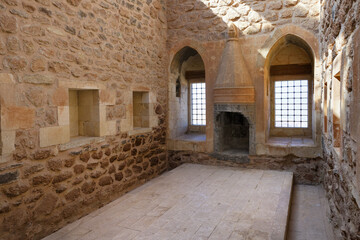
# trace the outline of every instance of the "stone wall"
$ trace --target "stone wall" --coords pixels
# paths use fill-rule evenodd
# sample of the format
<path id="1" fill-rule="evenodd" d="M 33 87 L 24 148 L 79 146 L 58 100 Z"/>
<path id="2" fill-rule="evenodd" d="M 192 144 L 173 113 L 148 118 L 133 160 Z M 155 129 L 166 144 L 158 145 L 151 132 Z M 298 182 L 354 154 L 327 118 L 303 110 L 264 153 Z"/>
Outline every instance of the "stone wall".
<path id="1" fill-rule="evenodd" d="M 360 239 L 360 184 L 359 177 L 360 173 L 359 168 L 360 163 L 359 144 L 359 140 L 360 133 L 358 116 L 359 112 L 359 100 L 360 88 L 358 87 L 360 82 L 359 74 L 360 18 L 360 0 L 352 1 L 348 0 L 342 1 L 331 0 L 329 1 L 322 1 L 321 20 L 321 39 L 322 75 L 322 82 L 323 96 L 326 95 L 323 91 L 328 91 L 327 95 L 328 102 L 322 105 L 328 107 L 326 117 L 322 116 L 323 126 L 328 128 L 323 130 L 323 146 L 325 161 L 325 171 L 324 184 L 329 200 L 331 212 L 330 217 L 339 239 Z M 340 100 L 340 111 L 335 111 L 336 98 Z M 340 87 L 334 87 L 340 80 Z M 334 124 L 337 120 L 340 124 Z"/>
<path id="2" fill-rule="evenodd" d="M 294 182 L 298 184 L 320 184 L 323 179 L 323 158 L 310 158 L 300 157 L 290 154 L 284 157 L 269 156 L 263 155 L 236 156 L 231 159 L 227 157 L 225 160 L 220 158 L 219 154 L 215 153 L 210 154 L 190 151 L 169 151 L 168 157 L 169 165 L 169 169 L 172 169 L 184 163 L 193 163 L 220 166 L 228 166 L 245 168 L 256 169 L 265 169 L 285 171 L 290 171 L 294 173 Z"/>
<path id="3" fill-rule="evenodd" d="M 282 0 L 260 1 L 247 0 L 241 1 L 226 0 L 222 1 L 212 0 L 169 0 L 167 17 L 168 21 L 168 29 L 169 41 L 177 41 L 179 37 L 196 39 L 202 41 L 211 41 L 224 39 L 229 25 L 233 23 L 237 26 L 243 35 L 250 35 L 270 33 L 277 27 L 288 24 L 293 24 L 301 26 L 313 32 L 318 32 L 319 16 L 319 2 L 316 0 Z"/>
<path id="4" fill-rule="evenodd" d="M 83 0 L 58 1 L 54 0 L 0 0 L 0 70 L 1 136 L 2 150 L 0 156 L 0 239 L 38 239 L 105 204 L 135 187 L 156 176 L 167 169 L 165 142 L 165 114 L 167 94 L 166 18 L 164 3 L 159 1 Z M 84 139 L 75 143 L 70 141 L 69 118 L 69 89 L 87 89 L 99 91 L 99 106 L 99 136 Z M 132 91 L 149 91 L 150 128 L 144 132 L 132 129 Z"/>

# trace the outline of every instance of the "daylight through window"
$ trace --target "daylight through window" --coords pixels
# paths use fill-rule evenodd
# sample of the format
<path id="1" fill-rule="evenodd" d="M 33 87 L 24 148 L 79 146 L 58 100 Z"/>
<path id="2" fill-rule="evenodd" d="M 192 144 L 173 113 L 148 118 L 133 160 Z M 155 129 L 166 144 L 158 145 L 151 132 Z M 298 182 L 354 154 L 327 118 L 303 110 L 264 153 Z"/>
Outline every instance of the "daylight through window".
<path id="1" fill-rule="evenodd" d="M 308 80 L 289 80 L 287 81 L 275 81 L 275 127 L 284 128 L 308 128 Z"/>
<path id="2" fill-rule="evenodd" d="M 205 87 L 205 83 L 192 83 L 190 84 L 191 98 L 191 124 L 194 125 L 206 125 L 206 104 Z"/>

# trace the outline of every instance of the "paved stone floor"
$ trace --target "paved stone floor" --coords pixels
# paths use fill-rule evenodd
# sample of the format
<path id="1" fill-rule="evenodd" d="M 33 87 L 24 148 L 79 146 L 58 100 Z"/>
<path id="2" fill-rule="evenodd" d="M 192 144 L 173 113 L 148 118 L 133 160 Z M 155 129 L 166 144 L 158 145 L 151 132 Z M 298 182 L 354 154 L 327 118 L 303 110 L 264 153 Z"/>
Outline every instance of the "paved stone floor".
<path id="1" fill-rule="evenodd" d="M 292 173 L 286 172 L 255 170 L 185 164 L 175 169 L 166 173 L 92 213 L 68 225 L 44 239 L 48 240 L 95 239 L 99 240 L 112 239 L 163 239 L 170 240 L 180 239 L 184 240 L 197 239 L 249 239 L 253 240 L 272 239 L 279 240 L 284 238 L 292 181 Z"/>
<path id="2" fill-rule="evenodd" d="M 335 240 L 334 235 L 326 214 L 328 207 L 327 201 L 323 187 L 321 185 L 317 186 L 301 185 L 295 185 L 293 188 L 293 193 L 292 197 L 291 210 L 288 233 L 288 240 Z"/>

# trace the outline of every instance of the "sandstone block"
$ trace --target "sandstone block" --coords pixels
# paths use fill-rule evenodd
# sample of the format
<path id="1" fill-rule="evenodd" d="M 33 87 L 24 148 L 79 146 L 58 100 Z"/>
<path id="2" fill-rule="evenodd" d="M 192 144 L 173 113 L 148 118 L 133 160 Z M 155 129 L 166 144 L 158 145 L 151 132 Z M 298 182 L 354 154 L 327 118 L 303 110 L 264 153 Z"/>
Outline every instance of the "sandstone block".
<path id="1" fill-rule="evenodd" d="M 37 57 L 33 59 L 31 63 L 30 68 L 33 72 L 38 72 L 45 71 L 46 67 L 46 63 L 44 59 L 40 57 Z"/>
<path id="2" fill-rule="evenodd" d="M 7 39 L 6 44 L 7 50 L 11 52 L 15 52 L 20 50 L 20 42 L 18 38 L 14 36 L 9 36 Z"/>
<path id="3" fill-rule="evenodd" d="M 70 124 L 69 109 L 69 107 L 67 106 L 59 106 L 57 107 L 58 117 L 58 125 L 61 126 L 65 126 Z"/>
<path id="4" fill-rule="evenodd" d="M 284 3 L 285 7 L 295 6 L 298 2 L 298 0 L 285 0 Z"/>
<path id="5" fill-rule="evenodd" d="M 33 36 L 38 36 L 36 37 L 44 36 L 45 34 L 45 32 L 40 25 L 24 25 L 21 29 L 23 33 Z"/>
<path id="6" fill-rule="evenodd" d="M 255 11 L 251 11 L 248 16 L 248 20 L 251 22 L 258 22 L 262 20 L 262 18 L 260 14 Z"/>
<path id="7" fill-rule="evenodd" d="M 30 13 L 34 12 L 35 11 L 35 7 L 25 2 L 22 2 L 22 5 L 25 10 Z"/>
<path id="8" fill-rule="evenodd" d="M 296 8 L 295 7 L 294 16 L 299 17 L 306 17 L 309 12 L 309 9 L 303 4 L 298 4 Z"/>
<path id="9" fill-rule="evenodd" d="M 12 153 L 15 149 L 15 139 L 16 131 L 12 130 L 8 131 L 4 131 L 4 129 L 1 133 L 0 137 L 1 137 L 2 146 L 0 150 L 0 155 L 7 155 Z"/>
<path id="10" fill-rule="evenodd" d="M 113 181 L 114 180 L 110 177 L 112 176 L 104 176 L 100 178 L 99 181 L 99 185 L 102 186 L 110 185 Z"/>
<path id="11" fill-rule="evenodd" d="M 42 175 L 36 176 L 32 178 L 32 184 L 33 186 L 44 185 L 48 185 L 51 181 L 52 180 L 52 176 L 49 174 L 44 174 Z"/>
<path id="12" fill-rule="evenodd" d="M 46 159 L 50 157 L 51 151 L 49 150 L 40 150 L 36 151 L 36 152 L 32 154 L 32 158 L 35 160 L 42 160 Z"/>
<path id="13" fill-rule="evenodd" d="M 75 6 L 79 6 L 79 4 L 80 4 L 82 0 L 66 0 L 70 5 Z"/>
<path id="14" fill-rule="evenodd" d="M 99 176 L 103 175 L 103 171 L 102 173 L 100 170 L 96 170 L 98 171 L 95 171 L 90 174 L 91 178 L 96 178 L 94 179 L 101 177 Z"/>
<path id="15" fill-rule="evenodd" d="M 264 14 L 264 18 L 268 21 L 277 21 L 278 19 L 278 13 L 276 12 L 267 12 Z"/>
<path id="16" fill-rule="evenodd" d="M 273 2 L 269 2 L 267 6 L 268 6 L 268 9 L 273 10 L 278 10 L 282 8 L 282 2 L 280 1 L 271 1 Z"/>
<path id="17" fill-rule="evenodd" d="M 67 106 L 68 108 L 69 102 L 69 93 L 68 89 L 60 87 L 58 89 L 57 87 L 53 94 L 52 99 L 54 105 L 57 106 Z"/>
<path id="18" fill-rule="evenodd" d="M 24 40 L 22 41 L 23 47 L 23 49 L 26 54 L 29 55 L 33 53 L 34 53 L 34 44 L 29 40 Z"/>
<path id="19" fill-rule="evenodd" d="M 45 167 L 41 164 L 35 164 L 37 165 L 30 166 L 26 168 L 25 168 L 24 172 L 24 176 L 27 177 L 35 173 L 42 171 L 44 168 Z"/>
<path id="20" fill-rule="evenodd" d="M 70 69 L 69 68 L 65 63 L 56 61 L 52 61 L 54 62 L 49 62 L 48 64 L 48 68 L 50 72 L 59 73 L 70 73 Z"/>
<path id="21" fill-rule="evenodd" d="M 100 122 L 100 136 L 116 135 L 115 134 L 117 133 L 116 122 L 115 120 L 112 121 Z"/>
<path id="22" fill-rule="evenodd" d="M 81 193 L 79 188 L 75 188 L 77 189 L 74 189 L 69 192 L 65 195 L 65 199 L 69 201 L 73 201 L 77 199 L 80 195 Z"/>
<path id="23" fill-rule="evenodd" d="M 90 153 L 88 152 L 84 152 L 86 153 L 82 153 L 80 156 L 80 160 L 84 162 L 88 162 L 90 158 Z"/>
<path id="24" fill-rule="evenodd" d="M 66 126 L 60 126 L 50 127 L 40 128 L 40 147 L 45 147 L 60 144 L 62 144 L 66 143 L 70 141 L 70 132 L 69 125 L 64 125 Z"/>
<path id="25" fill-rule="evenodd" d="M 81 190 L 83 193 L 88 194 L 92 193 L 95 189 L 96 184 L 95 181 L 89 181 L 91 182 L 86 182 L 82 185 Z"/>
<path id="26" fill-rule="evenodd" d="M 23 18 L 27 19 L 29 18 L 29 14 L 26 13 L 26 12 L 16 9 L 10 9 L 10 10 L 9 12 L 14 15 L 16 15 Z"/>
<path id="27" fill-rule="evenodd" d="M 75 162 L 75 158 L 68 158 L 64 160 L 64 165 L 65 167 L 69 167 L 73 166 L 73 165 Z"/>
<path id="28" fill-rule="evenodd" d="M 6 14 L 1 14 L 0 17 L 0 28 L 1 28 L 3 32 L 9 33 L 13 33 L 17 32 L 18 25 L 17 24 L 16 18 L 12 16 L 4 15 Z"/>
<path id="29" fill-rule="evenodd" d="M 3 61 L 4 68 L 5 67 L 15 71 L 24 70 L 27 65 L 27 62 L 25 58 L 20 56 L 6 56 Z"/>
<path id="30" fill-rule="evenodd" d="M 69 171 L 65 171 L 67 172 L 64 172 L 60 174 L 55 176 L 53 179 L 52 183 L 54 184 L 65 181 L 66 180 L 72 177 L 72 173 Z"/>
<path id="31" fill-rule="evenodd" d="M 21 78 L 20 82 L 26 83 L 37 84 L 42 84 L 47 85 L 54 84 L 55 80 L 53 77 L 45 75 L 37 74 L 26 74 Z M 35 67 L 38 71 L 40 69 L 36 67 Z"/>
<path id="32" fill-rule="evenodd" d="M 260 32 L 261 28 L 261 24 L 260 23 L 257 23 L 253 24 L 247 28 L 244 32 L 246 34 L 250 35 L 255 34 L 259 32 Z"/>
<path id="33" fill-rule="evenodd" d="M 28 191 L 29 190 L 29 186 L 25 184 L 19 183 L 16 184 L 16 185 L 6 188 L 3 189 L 3 193 L 8 197 L 11 198 L 16 197 Z"/>
<path id="34" fill-rule="evenodd" d="M 48 168 L 52 171 L 60 171 L 62 168 L 62 160 L 60 159 L 52 159 L 48 160 Z"/>
<path id="35" fill-rule="evenodd" d="M 85 168 L 85 166 L 80 164 L 76 164 L 78 165 L 75 165 L 73 169 L 74 169 L 74 173 L 76 174 L 80 174 L 84 172 Z"/>
<path id="36" fill-rule="evenodd" d="M 241 15 L 240 15 L 239 11 L 238 11 L 234 9 L 230 8 L 227 13 L 227 17 L 231 20 L 234 20 L 232 21 L 239 19 Z"/>
<path id="37" fill-rule="evenodd" d="M 35 113 L 33 109 L 31 109 L 24 107 L 9 106 L 7 107 L 2 107 L 1 110 L 1 126 L 2 130 L 14 130 L 24 128 L 30 128 L 34 125 L 34 121 Z"/>
<path id="38" fill-rule="evenodd" d="M 113 165 L 112 164 L 109 168 L 109 172 L 107 173 L 111 174 L 115 172 L 116 170 L 115 166 Z"/>
<path id="39" fill-rule="evenodd" d="M 280 13 L 280 18 L 291 18 L 293 13 L 293 10 L 291 9 L 286 9 Z"/>
<path id="40" fill-rule="evenodd" d="M 115 174 L 115 180 L 117 181 L 121 181 L 123 178 L 123 173 L 121 172 L 119 172 Z"/>

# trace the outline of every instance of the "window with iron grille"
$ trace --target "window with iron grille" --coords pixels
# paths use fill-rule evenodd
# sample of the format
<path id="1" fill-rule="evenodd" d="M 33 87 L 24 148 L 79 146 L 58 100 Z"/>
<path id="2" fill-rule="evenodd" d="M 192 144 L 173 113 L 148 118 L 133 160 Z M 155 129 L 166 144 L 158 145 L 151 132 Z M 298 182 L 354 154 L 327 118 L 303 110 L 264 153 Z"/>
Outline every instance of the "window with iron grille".
<path id="1" fill-rule="evenodd" d="M 206 106 L 205 83 L 191 83 L 190 86 L 190 92 L 191 120 L 191 125 L 204 126 L 206 125 Z"/>
<path id="2" fill-rule="evenodd" d="M 309 84 L 308 80 L 283 80 L 281 81 L 275 81 L 274 89 L 275 91 L 274 98 L 275 96 L 275 128 L 309 128 L 309 90 L 308 86 Z"/>

